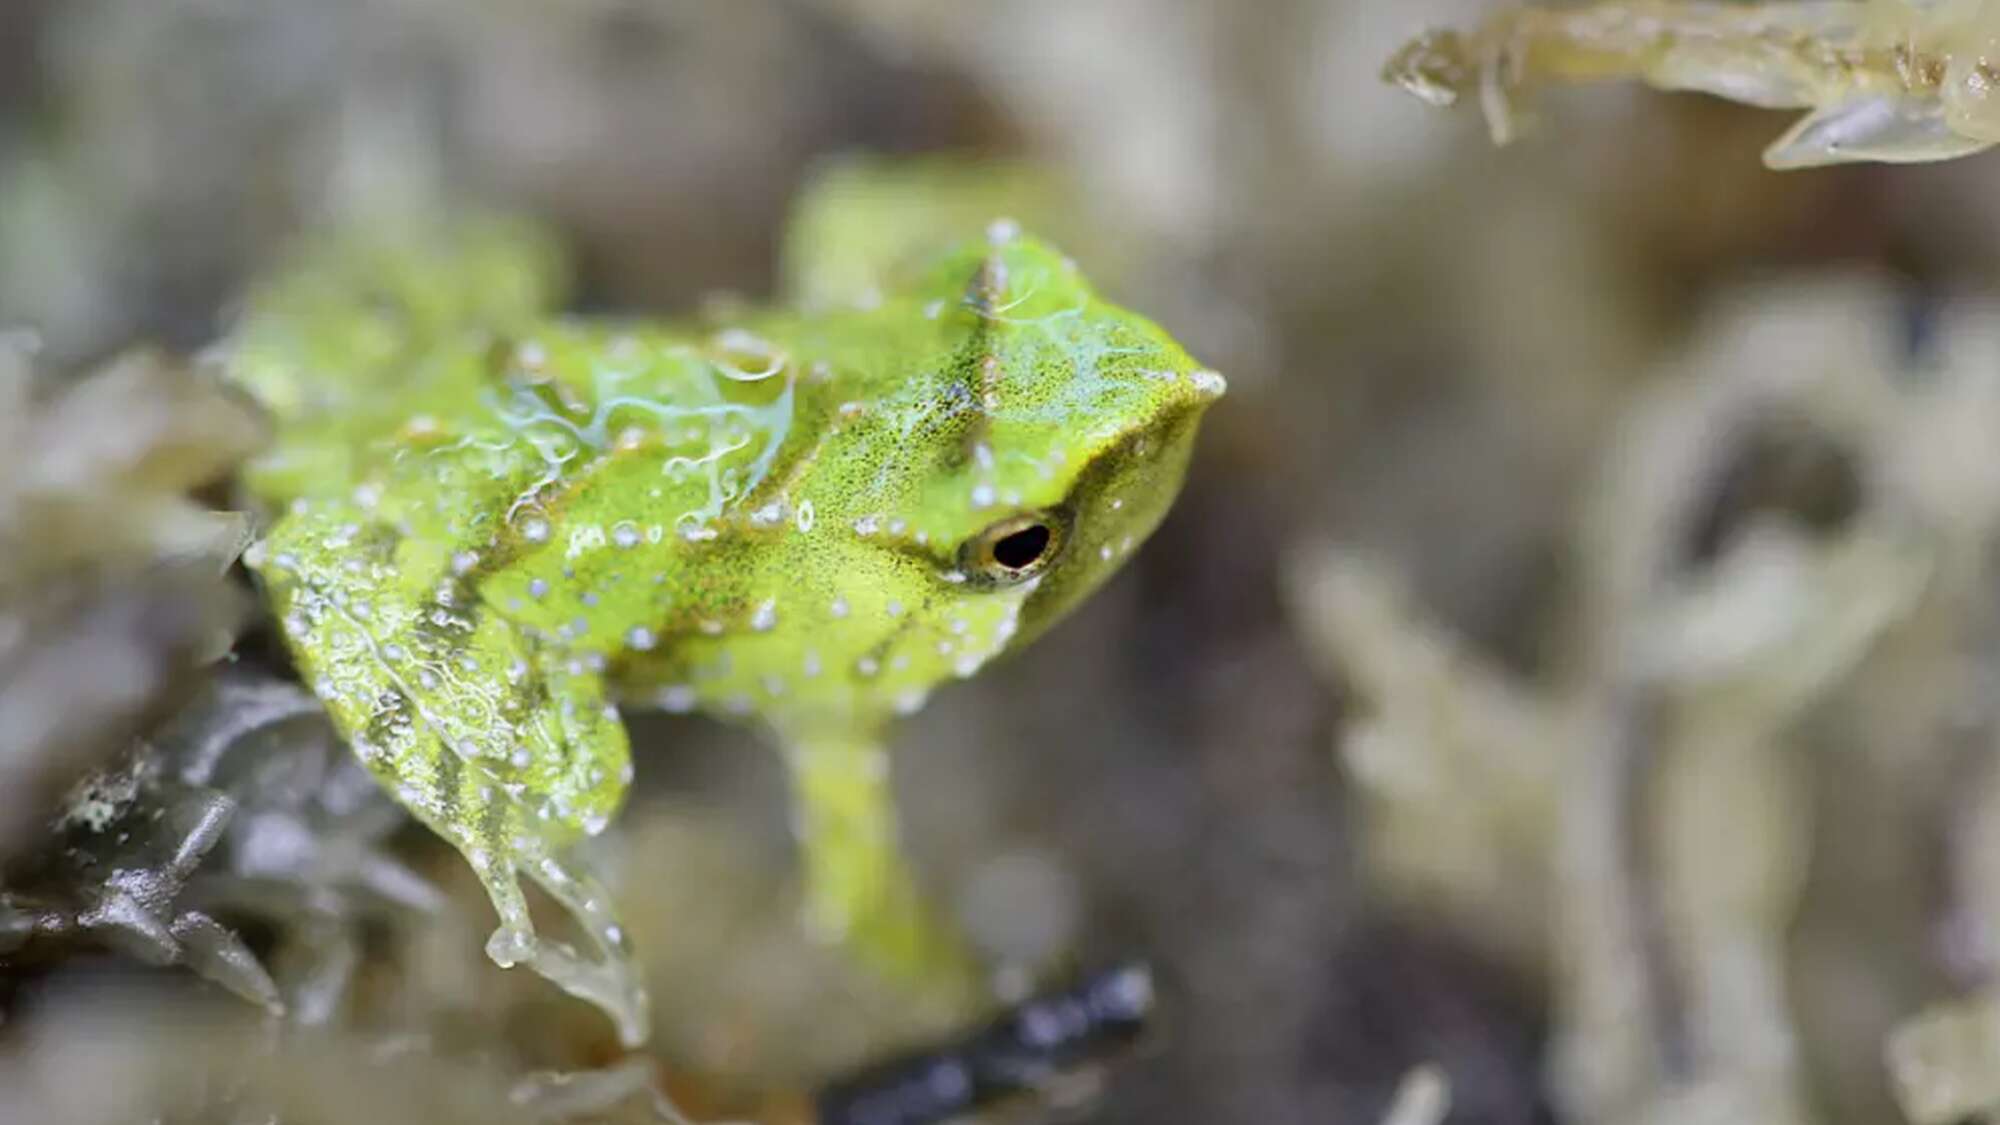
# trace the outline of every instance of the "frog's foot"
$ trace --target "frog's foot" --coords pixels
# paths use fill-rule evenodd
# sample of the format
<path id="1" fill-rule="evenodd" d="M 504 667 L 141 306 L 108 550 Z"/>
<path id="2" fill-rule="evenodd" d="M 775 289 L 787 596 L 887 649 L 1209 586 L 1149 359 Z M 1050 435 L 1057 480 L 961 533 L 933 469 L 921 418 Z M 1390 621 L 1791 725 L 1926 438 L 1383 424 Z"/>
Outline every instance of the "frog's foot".
<path id="1" fill-rule="evenodd" d="M 501 922 L 486 941 L 486 954 L 505 969 L 524 964 L 572 995 L 598 1006 L 614 1021 L 622 1044 L 629 1048 L 644 1044 L 650 1030 L 650 1005 L 624 933 L 609 905 L 610 897 L 581 856 L 545 853 L 530 855 L 539 849 L 525 848 L 505 863 L 491 861 L 477 872 L 488 891 Z M 573 915 L 596 955 L 586 957 L 568 943 L 540 936 L 534 929 L 518 879 L 523 868 Z"/>
<path id="2" fill-rule="evenodd" d="M 886 749 L 877 741 L 820 738 L 793 744 L 789 753 L 795 796 L 795 828 L 800 840 L 805 878 L 804 922 L 811 932 L 846 946 L 860 962 L 898 984 L 952 1005 L 975 1006 L 987 993 L 977 961 L 956 928 L 937 915 L 899 850 Z"/>
<path id="3" fill-rule="evenodd" d="M 625 1046 L 638 1047 L 650 1031 L 650 1005 L 610 892 L 601 882 L 580 845 L 581 836 L 596 834 L 621 801 L 631 773 L 623 725 L 605 702 L 600 680 L 566 657 L 544 653 L 530 665 L 540 676 L 542 708 L 528 728 L 549 738 L 523 742 L 529 753 L 509 756 L 509 779 L 482 794 L 491 803 L 478 813 L 433 826 L 465 854 L 488 891 L 501 922 L 486 944 L 487 955 L 504 968 L 523 963 L 572 995 L 596 1005 L 612 1019 Z M 522 874 L 532 879 L 572 916 L 588 946 L 588 956 L 567 943 L 536 934 L 519 881 Z"/>

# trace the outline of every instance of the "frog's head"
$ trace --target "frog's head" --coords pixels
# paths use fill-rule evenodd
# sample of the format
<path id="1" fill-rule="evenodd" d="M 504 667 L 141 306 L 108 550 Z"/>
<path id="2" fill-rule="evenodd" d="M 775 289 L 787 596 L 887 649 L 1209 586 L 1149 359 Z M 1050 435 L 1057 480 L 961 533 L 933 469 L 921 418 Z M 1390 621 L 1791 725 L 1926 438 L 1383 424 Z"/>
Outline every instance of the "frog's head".
<path id="1" fill-rule="evenodd" d="M 890 301 L 910 307 L 921 341 L 899 351 L 920 361 L 899 361 L 839 428 L 816 477 L 842 484 L 838 534 L 853 529 L 856 566 L 901 592 L 866 665 L 894 693 L 918 696 L 935 681 L 967 674 L 1004 649 L 1018 647 L 1060 618 L 1115 572 L 1157 526 L 1179 491 L 1200 417 L 1225 389 L 1222 377 L 1202 367 L 1154 323 L 1102 300 L 1065 256 L 1000 224 L 986 238 L 945 258 L 925 283 Z"/>

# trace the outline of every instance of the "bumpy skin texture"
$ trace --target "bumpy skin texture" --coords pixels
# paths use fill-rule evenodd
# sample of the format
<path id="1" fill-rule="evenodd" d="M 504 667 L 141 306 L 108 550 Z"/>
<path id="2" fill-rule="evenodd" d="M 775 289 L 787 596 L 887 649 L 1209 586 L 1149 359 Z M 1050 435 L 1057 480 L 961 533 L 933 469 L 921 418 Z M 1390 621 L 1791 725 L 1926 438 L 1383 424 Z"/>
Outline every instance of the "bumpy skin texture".
<path id="1" fill-rule="evenodd" d="M 1224 385 L 1150 322 L 1102 301 L 1065 257 L 1003 224 L 939 258 L 927 272 L 865 306 L 756 314 L 719 329 L 576 321 L 551 314 L 561 288 L 554 257 L 531 231 L 469 222 L 443 234 L 332 241 L 251 295 L 222 362 L 277 418 L 280 439 L 247 479 L 280 518 L 250 556 L 308 681 L 381 783 L 471 861 L 501 917 L 487 950 L 502 965 L 527 962 L 611 1013 L 630 1043 L 644 1038 L 647 1014 L 610 901 L 573 847 L 611 821 L 633 775 L 618 705 L 701 712 L 762 725 L 784 749 L 794 774 L 811 917 L 886 969 L 914 978 L 967 977 L 955 946 L 929 918 L 896 854 L 883 731 L 942 682 L 965 677 L 1046 627 L 1108 577 L 1160 520 L 1178 489 L 1200 415 Z M 532 877 L 572 912 L 598 948 L 591 958 L 535 934 L 518 882 Z"/>

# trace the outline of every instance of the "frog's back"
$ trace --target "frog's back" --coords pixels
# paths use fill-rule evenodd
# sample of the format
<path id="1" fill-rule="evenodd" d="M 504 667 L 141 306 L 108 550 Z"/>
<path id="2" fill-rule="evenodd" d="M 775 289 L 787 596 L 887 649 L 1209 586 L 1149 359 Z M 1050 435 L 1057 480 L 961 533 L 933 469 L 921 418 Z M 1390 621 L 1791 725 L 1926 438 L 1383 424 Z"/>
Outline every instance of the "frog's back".
<path id="1" fill-rule="evenodd" d="M 496 347 L 533 329 L 559 301 L 565 284 L 560 258 L 545 235 L 530 226 L 478 217 L 440 228 L 377 227 L 306 242 L 285 269 L 261 281 L 248 295 L 220 356 L 225 372 L 270 412 L 277 432 L 268 452 L 250 465 L 244 477 L 252 491 L 269 504 L 282 504 L 300 496 L 345 493 L 373 472 L 368 451 L 402 432 L 450 422 L 476 405 Z"/>
<path id="2" fill-rule="evenodd" d="M 701 615 L 706 606 L 685 599 L 679 554 L 749 516 L 738 510 L 804 429 L 798 417 L 797 373 L 770 334 L 785 335 L 785 318 L 757 317 L 760 330 L 706 330 L 561 316 L 558 259 L 531 229 L 480 220 L 391 240 L 354 232 L 306 248 L 292 267 L 254 288 L 221 357 L 228 374 L 266 405 L 276 421 L 276 441 L 245 473 L 246 484 L 274 518 L 270 550 L 332 568 L 323 546 L 355 539 L 348 526 L 394 545 L 398 580 L 423 588 L 450 581 L 525 627 L 602 649 L 615 648 L 625 630 L 584 629 L 585 620 L 657 620 L 663 598 L 679 598 L 683 613 Z"/>

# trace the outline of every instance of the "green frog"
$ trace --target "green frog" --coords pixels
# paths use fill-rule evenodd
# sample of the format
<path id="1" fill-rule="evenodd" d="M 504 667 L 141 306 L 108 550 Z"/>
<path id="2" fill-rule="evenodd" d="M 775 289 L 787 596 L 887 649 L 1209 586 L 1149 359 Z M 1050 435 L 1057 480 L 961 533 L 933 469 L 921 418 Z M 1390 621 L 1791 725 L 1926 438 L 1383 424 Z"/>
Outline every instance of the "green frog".
<path id="1" fill-rule="evenodd" d="M 1069 257 L 1000 219 L 845 296 L 682 325 L 563 315 L 565 271 L 550 238 L 531 226 L 488 217 L 324 237 L 250 292 L 216 355 L 224 373 L 267 407 L 278 437 L 246 471 L 247 488 L 273 518 L 247 555 L 303 676 L 367 767 L 402 805 L 466 857 L 500 919 L 485 949 L 500 966 L 526 964 L 610 1014 L 626 1044 L 643 1042 L 651 1020 L 611 895 L 578 844 L 611 825 L 634 774 L 621 709 L 697 712 L 761 728 L 782 751 L 793 781 L 809 923 L 895 976 L 973 980 L 961 944 L 925 905 L 897 848 L 885 740 L 895 719 L 1043 632 L 1109 578 L 1159 523 L 1179 489 L 1201 417 L 1225 385 L 1152 322 L 1103 300 Z M 521 879 L 535 881 L 577 920 L 587 951 L 536 933 Z"/>

